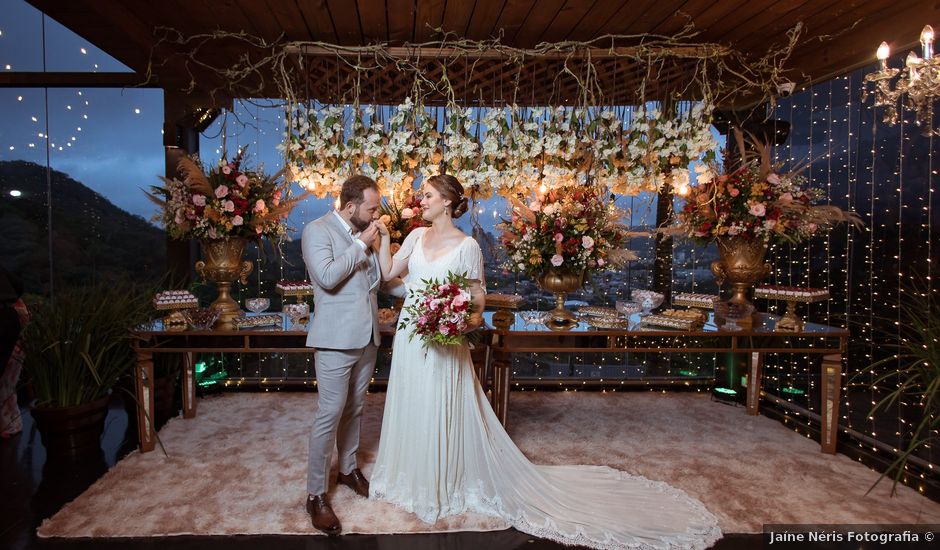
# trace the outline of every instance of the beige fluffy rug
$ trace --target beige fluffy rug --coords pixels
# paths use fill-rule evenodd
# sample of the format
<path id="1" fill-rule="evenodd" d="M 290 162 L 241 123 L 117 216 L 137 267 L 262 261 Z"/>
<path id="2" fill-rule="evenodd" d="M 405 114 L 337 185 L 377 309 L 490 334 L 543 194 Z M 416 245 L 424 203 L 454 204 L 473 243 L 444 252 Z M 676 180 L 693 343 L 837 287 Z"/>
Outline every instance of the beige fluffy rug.
<path id="1" fill-rule="evenodd" d="M 869 495 L 864 494 L 879 474 L 844 456 L 822 455 L 818 444 L 765 417 L 748 417 L 742 408 L 712 402 L 706 395 L 687 393 L 637 393 L 540 392 L 512 394 L 510 412 L 510 434 L 533 462 L 547 464 L 606 464 L 633 474 L 667 482 L 701 500 L 719 519 L 724 533 L 757 533 L 765 523 L 940 523 L 940 505 L 902 486 L 897 497 L 888 498 L 890 484 L 885 482 Z M 138 537 L 158 535 L 315 534 L 304 509 L 307 436 L 317 398 L 315 393 L 240 393 L 200 400 L 197 419 L 172 419 L 160 433 L 170 457 L 158 452 L 130 454 L 84 493 L 39 527 L 41 537 Z M 332 503 L 347 533 L 398 533 L 499 530 L 507 526 L 501 521 L 473 514 L 427 524 L 391 505 L 360 498 L 345 487 L 331 488 Z M 376 450 L 385 394 L 369 395 L 364 415 L 360 464 L 368 477 Z"/>

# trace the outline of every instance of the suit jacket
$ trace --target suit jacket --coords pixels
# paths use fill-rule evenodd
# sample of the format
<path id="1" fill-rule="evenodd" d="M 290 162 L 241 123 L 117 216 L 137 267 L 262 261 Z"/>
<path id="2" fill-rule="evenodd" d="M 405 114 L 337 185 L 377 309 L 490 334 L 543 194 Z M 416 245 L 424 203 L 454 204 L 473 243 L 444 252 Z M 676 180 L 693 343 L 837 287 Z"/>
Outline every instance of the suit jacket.
<path id="1" fill-rule="evenodd" d="M 357 243 L 332 211 L 324 216 L 307 224 L 302 234 L 302 246 L 304 261 L 314 289 L 314 309 L 306 343 L 310 347 L 334 349 L 356 349 L 366 347 L 371 341 L 379 346 L 380 338 L 377 309 L 378 280 L 381 276 L 376 261 Z"/>

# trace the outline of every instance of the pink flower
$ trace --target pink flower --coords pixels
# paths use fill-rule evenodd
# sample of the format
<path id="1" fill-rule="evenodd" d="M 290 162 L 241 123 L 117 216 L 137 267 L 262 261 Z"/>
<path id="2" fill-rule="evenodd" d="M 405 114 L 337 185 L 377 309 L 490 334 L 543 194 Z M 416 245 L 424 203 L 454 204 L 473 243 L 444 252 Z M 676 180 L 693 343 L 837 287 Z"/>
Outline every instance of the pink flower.
<path id="1" fill-rule="evenodd" d="M 599 258 L 597 261 L 597 265 L 602 267 L 603 266 L 604 266 L 606 262 L 605 261 L 603 258 Z"/>
<path id="2" fill-rule="evenodd" d="M 466 304 L 468 300 L 465 292 L 462 292 L 453 299 L 452 304 L 455 307 L 460 307 Z"/>
<path id="3" fill-rule="evenodd" d="M 195 194 L 197 195 L 193 195 L 192 202 L 197 206 L 205 206 L 206 204 L 206 198 L 205 196 L 200 194 Z"/>
<path id="4" fill-rule="evenodd" d="M 279 191 L 274 194 L 273 198 L 272 203 L 275 207 L 278 206 L 281 199 L 281 191 Z"/>
<path id="5" fill-rule="evenodd" d="M 415 214 L 412 208 L 404 208 L 401 212 L 401 218 L 405 220 L 412 218 Z"/>
<path id="6" fill-rule="evenodd" d="M 232 169 L 230 165 L 226 164 L 221 167 L 221 172 L 225 175 L 229 175 L 232 171 Z"/>
<path id="7" fill-rule="evenodd" d="M 215 194 L 217 198 L 222 198 L 228 195 L 229 191 L 229 189 L 226 185 L 222 185 L 215 189 Z"/>
<path id="8" fill-rule="evenodd" d="M 783 194 L 778 199 L 782 202 L 790 202 L 794 199 L 791 193 L 788 192 Z"/>
<path id="9" fill-rule="evenodd" d="M 773 185 L 777 185 L 780 183 L 780 179 L 778 175 L 775 173 L 771 173 L 766 177 L 767 182 Z"/>
<path id="10" fill-rule="evenodd" d="M 551 259 L 550 261 L 553 266 L 558 267 L 562 265 L 564 261 L 564 258 L 559 254 L 555 254 Z"/>
<path id="11" fill-rule="evenodd" d="M 182 224 L 184 220 L 182 215 L 182 211 L 181 210 L 177 210 L 175 216 L 175 220 L 174 220 L 177 225 Z"/>
<path id="12" fill-rule="evenodd" d="M 258 212 L 262 212 L 265 208 L 265 204 L 263 200 L 259 199 L 255 204 L 254 209 L 254 211 Z"/>
<path id="13" fill-rule="evenodd" d="M 242 187 L 244 187 L 248 182 L 248 177 L 243 174 L 240 174 L 240 175 L 236 177 L 236 183 Z"/>
<path id="14" fill-rule="evenodd" d="M 563 241 L 565 239 L 564 238 L 563 234 L 559 233 L 556 233 L 554 236 L 554 241 L 559 243 Z"/>
<path id="15" fill-rule="evenodd" d="M 732 197 L 736 197 L 739 196 L 740 192 L 741 191 L 737 188 L 732 187 L 730 190 L 730 194 Z"/>
<path id="16" fill-rule="evenodd" d="M 585 249 L 589 249 L 593 247 L 595 243 L 594 242 L 593 238 L 589 236 L 583 236 L 582 239 L 582 245 Z"/>
<path id="17" fill-rule="evenodd" d="M 234 202 L 230 200 L 228 200 L 223 202 L 223 211 L 229 212 L 233 212 L 235 208 Z"/>
<path id="18" fill-rule="evenodd" d="M 244 220 L 241 216 L 236 215 L 233 219 L 232 222 L 233 226 L 240 226 L 242 225 Z"/>
<path id="19" fill-rule="evenodd" d="M 218 238 L 218 235 L 216 230 L 215 227 L 210 227 L 208 231 L 208 234 L 210 238 L 214 239 Z"/>
<path id="20" fill-rule="evenodd" d="M 811 233 L 816 231 L 818 227 L 817 224 L 813 223 L 809 223 L 807 227 L 808 229 Z"/>
<path id="21" fill-rule="evenodd" d="M 754 216 L 759 217 L 765 216 L 766 212 L 766 206 L 762 203 L 755 203 L 750 206 L 749 212 Z"/>

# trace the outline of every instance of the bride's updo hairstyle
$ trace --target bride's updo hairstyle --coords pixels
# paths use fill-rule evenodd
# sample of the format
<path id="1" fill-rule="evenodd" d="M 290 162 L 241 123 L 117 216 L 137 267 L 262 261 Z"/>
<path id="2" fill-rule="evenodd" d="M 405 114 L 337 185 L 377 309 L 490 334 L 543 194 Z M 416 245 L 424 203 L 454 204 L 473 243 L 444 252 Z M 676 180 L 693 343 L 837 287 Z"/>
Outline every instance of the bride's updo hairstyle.
<path id="1" fill-rule="evenodd" d="M 468 210 L 468 198 L 464 196 L 464 188 L 454 176 L 447 174 L 432 176 L 427 180 L 442 196 L 446 200 L 451 200 L 452 218 L 456 219 L 462 216 Z"/>

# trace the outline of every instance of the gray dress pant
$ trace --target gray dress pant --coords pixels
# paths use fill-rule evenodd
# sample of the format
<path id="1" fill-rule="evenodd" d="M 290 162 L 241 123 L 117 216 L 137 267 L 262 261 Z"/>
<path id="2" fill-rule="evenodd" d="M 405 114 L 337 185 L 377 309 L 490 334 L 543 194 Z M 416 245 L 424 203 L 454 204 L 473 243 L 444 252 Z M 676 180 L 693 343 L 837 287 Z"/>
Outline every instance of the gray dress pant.
<path id="1" fill-rule="evenodd" d="M 315 363 L 318 392 L 318 407 L 309 440 L 307 490 L 310 495 L 326 494 L 329 484 L 329 474 L 334 446 L 338 453 L 339 473 L 347 474 L 357 468 L 356 454 L 359 446 L 361 414 L 367 389 L 374 372 L 377 347 L 371 343 L 364 348 L 348 350 L 317 349 L 315 353 Z"/>

